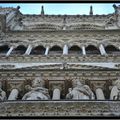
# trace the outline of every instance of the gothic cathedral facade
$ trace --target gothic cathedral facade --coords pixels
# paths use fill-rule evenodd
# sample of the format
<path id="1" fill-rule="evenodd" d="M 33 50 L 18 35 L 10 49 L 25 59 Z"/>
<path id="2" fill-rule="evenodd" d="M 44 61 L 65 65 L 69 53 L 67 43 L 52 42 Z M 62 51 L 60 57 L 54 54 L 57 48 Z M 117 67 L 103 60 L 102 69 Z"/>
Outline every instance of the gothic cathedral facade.
<path id="1" fill-rule="evenodd" d="M 0 7 L 0 102 L 0 116 L 42 116 L 40 117 L 49 116 L 120 116 L 120 6 L 113 4 L 114 12 L 106 15 L 94 15 L 92 6 L 91 5 L 89 15 L 49 15 L 45 14 L 44 7 L 41 7 L 41 12 L 39 15 L 23 14 L 20 11 L 20 5 L 16 8 L 8 7 Z"/>

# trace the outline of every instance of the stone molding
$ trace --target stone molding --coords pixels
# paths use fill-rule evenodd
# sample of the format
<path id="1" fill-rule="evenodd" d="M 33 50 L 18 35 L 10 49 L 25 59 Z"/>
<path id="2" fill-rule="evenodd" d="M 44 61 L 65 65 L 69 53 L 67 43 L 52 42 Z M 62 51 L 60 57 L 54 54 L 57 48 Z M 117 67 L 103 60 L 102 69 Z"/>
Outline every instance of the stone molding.
<path id="1" fill-rule="evenodd" d="M 55 101 L 9 101 L 1 102 L 0 105 L 0 116 L 36 116 L 44 117 L 51 116 L 58 116 L 56 117 L 65 116 L 75 116 L 75 117 L 79 116 L 101 117 L 103 116 L 104 117 L 120 116 L 120 102 L 118 101 L 84 101 L 86 100 L 82 101 L 77 100 L 75 101 L 67 101 L 69 100 L 63 101 L 57 101 L 53 100 Z"/>
<path id="2" fill-rule="evenodd" d="M 0 63 L 1 61 L 1 63 L 6 62 L 12 62 L 23 63 L 30 62 L 30 63 L 35 61 L 37 62 L 41 62 L 41 64 L 44 60 L 44 63 L 53 62 L 51 63 L 56 62 L 54 63 L 59 62 L 61 61 L 62 62 L 115 62 L 113 63 L 118 62 L 119 64 L 120 60 L 120 56 L 116 55 L 109 55 L 105 56 L 99 55 L 84 55 L 86 56 L 80 55 L 46 55 L 48 56 L 44 55 L 11 55 L 6 57 L 5 55 L 1 55 Z M 118 67 L 116 66 L 116 68 L 120 68 Z"/>

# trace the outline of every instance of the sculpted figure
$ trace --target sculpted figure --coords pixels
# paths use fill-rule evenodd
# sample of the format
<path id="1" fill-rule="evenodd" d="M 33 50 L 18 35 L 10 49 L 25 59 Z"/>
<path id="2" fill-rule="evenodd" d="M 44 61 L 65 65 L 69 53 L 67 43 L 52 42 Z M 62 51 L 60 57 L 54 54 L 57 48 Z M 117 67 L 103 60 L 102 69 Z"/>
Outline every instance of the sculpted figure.
<path id="1" fill-rule="evenodd" d="M 78 80 L 75 80 L 73 84 L 73 89 L 71 88 L 69 88 L 69 92 L 66 96 L 66 99 L 78 99 L 76 100 L 81 99 L 81 100 L 84 99 L 88 100 L 91 99 L 95 99 L 95 97 L 93 93 L 88 85 L 86 85 L 80 84 L 82 83 Z"/>
<path id="2" fill-rule="evenodd" d="M 114 85 L 111 90 L 110 97 L 111 100 L 120 100 L 120 79 L 119 79 L 115 81 Z"/>
<path id="3" fill-rule="evenodd" d="M 26 87 L 27 90 L 28 88 L 29 92 L 24 95 L 22 99 L 23 100 L 45 100 L 50 99 L 49 92 L 48 94 L 48 89 L 47 89 L 43 87 L 44 85 L 44 81 L 40 78 L 42 77 L 38 78 L 37 77 L 34 81 L 33 79 L 32 86 L 32 87 L 28 85 Z"/>
<path id="4" fill-rule="evenodd" d="M 0 85 L 0 101 L 2 101 L 6 100 L 7 96 L 6 98 L 6 92 L 1 89 L 1 82 Z"/>
<path id="5" fill-rule="evenodd" d="M 118 6 L 117 7 L 114 3 L 113 5 L 114 10 L 115 8 L 115 14 L 119 14 L 120 16 L 120 5 Z"/>
<path id="6" fill-rule="evenodd" d="M 120 29 L 120 5 L 116 6 L 114 3 L 113 7 L 115 11 L 116 20 L 116 24 Z"/>

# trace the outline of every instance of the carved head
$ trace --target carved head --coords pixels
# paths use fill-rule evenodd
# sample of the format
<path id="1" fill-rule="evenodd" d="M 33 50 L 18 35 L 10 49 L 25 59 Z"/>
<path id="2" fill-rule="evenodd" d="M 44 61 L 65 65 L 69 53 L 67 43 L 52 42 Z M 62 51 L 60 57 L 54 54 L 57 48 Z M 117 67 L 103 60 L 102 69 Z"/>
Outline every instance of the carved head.
<path id="1" fill-rule="evenodd" d="M 75 79 L 77 80 L 73 80 L 72 84 L 74 88 L 75 87 L 81 87 L 82 85 L 82 84 L 79 79 Z"/>
<path id="2" fill-rule="evenodd" d="M 44 85 L 44 80 L 40 77 L 38 77 L 34 79 L 32 83 L 32 87 L 43 87 Z"/>

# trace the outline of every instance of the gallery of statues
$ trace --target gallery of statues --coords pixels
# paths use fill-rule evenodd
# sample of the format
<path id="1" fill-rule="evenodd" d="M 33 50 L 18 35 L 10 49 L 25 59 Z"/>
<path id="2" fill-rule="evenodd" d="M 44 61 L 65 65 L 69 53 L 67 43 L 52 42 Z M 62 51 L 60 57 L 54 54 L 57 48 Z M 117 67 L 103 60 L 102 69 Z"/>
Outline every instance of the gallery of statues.
<path id="1" fill-rule="evenodd" d="M 90 5 L 89 15 L 83 15 L 79 14 L 73 15 L 50 15 L 45 12 L 44 6 L 41 6 L 40 14 L 23 14 L 20 10 L 20 5 L 16 8 L 10 7 L 0 7 L 0 116 L 42 116 L 40 117 L 49 116 L 98 116 L 96 117 L 103 116 L 107 117 L 120 116 L 120 5 L 113 4 L 112 8 L 115 9 L 113 13 L 98 15 L 94 13 L 94 8 Z"/>

